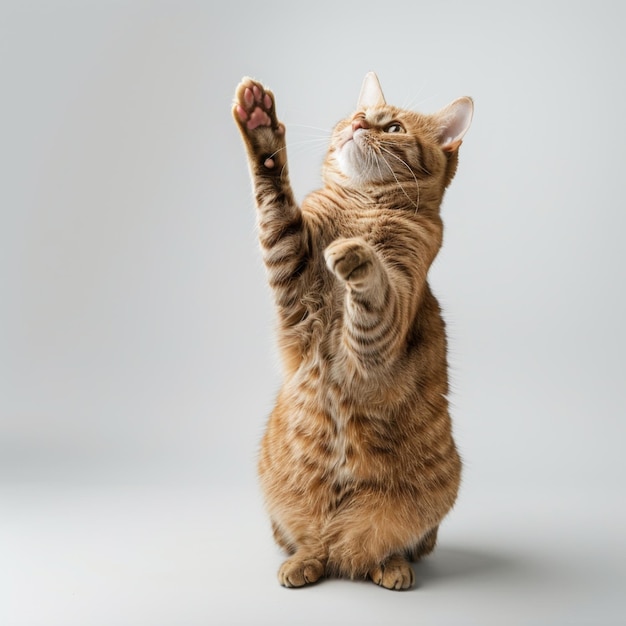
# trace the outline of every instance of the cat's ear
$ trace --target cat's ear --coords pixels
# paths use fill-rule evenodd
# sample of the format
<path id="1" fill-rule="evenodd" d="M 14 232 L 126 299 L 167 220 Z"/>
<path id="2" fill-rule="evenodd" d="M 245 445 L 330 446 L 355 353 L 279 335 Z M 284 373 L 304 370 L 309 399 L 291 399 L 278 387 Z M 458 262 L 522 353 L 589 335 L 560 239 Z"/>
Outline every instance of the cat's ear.
<path id="1" fill-rule="evenodd" d="M 386 104 L 386 103 L 378 78 L 374 72 L 368 72 L 365 77 L 362 86 L 357 105 L 357 109 L 364 109 L 369 107 L 382 106 Z"/>
<path id="2" fill-rule="evenodd" d="M 470 126 L 473 115 L 473 100 L 469 97 L 461 97 L 450 104 L 443 109 L 437 114 L 440 124 L 439 136 L 440 144 L 443 150 L 450 152 L 456 151 L 461 144 L 463 138 Z"/>

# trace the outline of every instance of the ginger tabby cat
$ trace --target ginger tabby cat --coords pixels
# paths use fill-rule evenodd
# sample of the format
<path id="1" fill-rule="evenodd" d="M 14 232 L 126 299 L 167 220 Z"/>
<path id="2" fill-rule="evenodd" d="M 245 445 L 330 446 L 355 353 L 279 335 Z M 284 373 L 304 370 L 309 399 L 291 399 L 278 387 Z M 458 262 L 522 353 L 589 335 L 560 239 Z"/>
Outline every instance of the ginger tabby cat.
<path id="1" fill-rule="evenodd" d="M 415 582 L 410 562 L 433 551 L 439 524 L 456 500 L 462 464 L 453 441 L 447 398 L 448 388 L 445 329 L 438 304 L 427 283 L 427 273 L 442 243 L 441 201 L 456 171 L 459 147 L 472 119 L 473 103 L 468 97 L 458 99 L 436 114 L 425 115 L 387 105 L 375 74 L 366 75 L 355 113 L 335 126 L 323 168 L 323 188 L 312 193 L 298 206 L 289 183 L 284 125 L 278 121 L 273 93 L 256 81 L 246 78 L 237 87 L 233 115 L 245 143 L 257 206 L 260 244 L 277 310 L 279 343 L 284 365 L 284 381 L 263 437 L 259 463 L 259 474 L 276 541 L 290 555 L 279 570 L 279 583 L 288 587 L 300 587 L 328 575 L 370 579 L 388 589 L 407 589 Z"/>

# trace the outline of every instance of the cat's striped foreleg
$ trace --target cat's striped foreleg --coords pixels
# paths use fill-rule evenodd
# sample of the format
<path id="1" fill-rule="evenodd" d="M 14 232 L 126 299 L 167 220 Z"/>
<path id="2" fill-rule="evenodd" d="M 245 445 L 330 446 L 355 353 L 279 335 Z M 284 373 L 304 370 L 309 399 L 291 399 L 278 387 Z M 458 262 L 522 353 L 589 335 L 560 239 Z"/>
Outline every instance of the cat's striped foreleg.
<path id="1" fill-rule="evenodd" d="M 246 77 L 237 88 L 233 113 L 246 147 L 258 214 L 259 239 L 270 285 L 273 289 L 283 321 L 298 321 L 303 314 L 301 277 L 307 266 L 309 256 L 308 239 L 302 214 L 292 191 L 288 175 L 286 152 L 285 127 L 278 121 L 273 93 L 261 84 Z"/>
<path id="2" fill-rule="evenodd" d="M 404 342 L 408 321 L 405 303 L 387 268 L 374 247 L 361 238 L 337 239 L 325 249 L 325 257 L 328 267 L 346 287 L 345 311 L 343 325 L 343 346 L 363 364 L 369 366 L 388 364 Z"/>

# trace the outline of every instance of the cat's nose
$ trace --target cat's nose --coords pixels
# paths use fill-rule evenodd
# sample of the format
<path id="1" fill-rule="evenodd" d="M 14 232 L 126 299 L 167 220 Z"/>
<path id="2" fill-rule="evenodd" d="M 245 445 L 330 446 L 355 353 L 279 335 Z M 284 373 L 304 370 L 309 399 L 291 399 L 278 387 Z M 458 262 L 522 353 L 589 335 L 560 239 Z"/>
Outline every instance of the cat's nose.
<path id="1" fill-rule="evenodd" d="M 354 132 L 359 129 L 366 129 L 370 128 L 370 126 L 367 121 L 363 118 L 359 117 L 352 121 L 352 131 Z"/>

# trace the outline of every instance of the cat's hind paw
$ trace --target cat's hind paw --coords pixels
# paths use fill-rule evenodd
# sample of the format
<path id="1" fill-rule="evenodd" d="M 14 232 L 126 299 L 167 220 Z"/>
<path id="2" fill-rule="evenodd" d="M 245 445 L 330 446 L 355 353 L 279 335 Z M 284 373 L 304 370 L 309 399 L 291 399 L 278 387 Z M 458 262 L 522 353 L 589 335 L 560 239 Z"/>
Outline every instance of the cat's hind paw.
<path id="1" fill-rule="evenodd" d="M 295 556 L 286 560 L 280 568 L 278 576 L 280 584 L 286 587 L 299 587 L 316 582 L 324 575 L 325 567 L 321 560 L 314 558 L 303 558 Z"/>
<path id="2" fill-rule="evenodd" d="M 369 575 L 373 582 L 382 587 L 393 590 L 406 590 L 413 586 L 414 582 L 414 574 L 410 565 L 402 555 L 393 555 L 383 563 L 371 569 Z"/>

